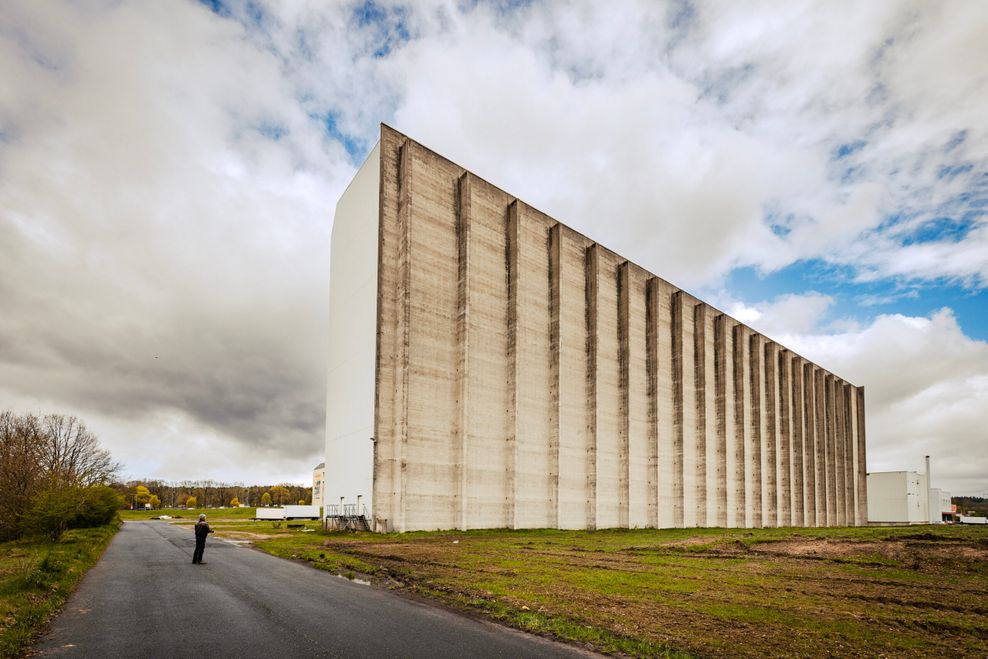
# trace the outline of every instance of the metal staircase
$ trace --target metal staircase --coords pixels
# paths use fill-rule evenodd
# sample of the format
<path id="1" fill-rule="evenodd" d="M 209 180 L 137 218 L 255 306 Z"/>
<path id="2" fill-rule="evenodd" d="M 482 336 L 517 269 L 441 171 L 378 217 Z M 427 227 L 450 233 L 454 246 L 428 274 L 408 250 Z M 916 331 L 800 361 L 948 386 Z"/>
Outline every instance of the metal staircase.
<path id="1" fill-rule="evenodd" d="M 326 514 L 323 527 L 329 530 L 360 531 L 371 531 L 366 506 L 358 506 L 358 504 L 345 504 L 341 506 L 336 504 L 326 506 Z"/>

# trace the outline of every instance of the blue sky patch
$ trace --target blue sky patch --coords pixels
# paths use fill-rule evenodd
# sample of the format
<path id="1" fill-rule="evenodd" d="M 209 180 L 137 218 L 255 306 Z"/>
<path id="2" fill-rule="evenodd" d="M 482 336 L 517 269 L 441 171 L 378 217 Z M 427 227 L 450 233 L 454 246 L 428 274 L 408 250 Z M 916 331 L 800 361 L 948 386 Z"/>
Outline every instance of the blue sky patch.
<path id="1" fill-rule="evenodd" d="M 791 227 L 794 217 L 791 213 L 787 214 L 783 214 L 776 211 L 765 211 L 764 220 L 774 235 L 784 238 L 791 233 Z"/>
<path id="2" fill-rule="evenodd" d="M 229 8 L 223 0 L 199 0 L 200 3 L 210 9 L 215 14 L 225 17 L 231 17 L 231 12 Z"/>
<path id="3" fill-rule="evenodd" d="M 230 3 L 223 0 L 198 0 L 200 4 L 206 7 L 215 14 L 221 17 L 237 19 L 248 28 L 258 28 L 263 26 L 266 16 L 263 6 L 254 0 L 248 0 L 244 2 Z"/>
<path id="4" fill-rule="evenodd" d="M 358 27 L 373 30 L 377 39 L 371 53 L 374 58 L 384 58 L 397 47 L 411 39 L 407 23 L 408 15 L 408 8 L 400 5 L 387 8 L 383 7 L 372 0 L 365 0 L 354 8 L 352 15 L 352 20 Z"/>
<path id="5" fill-rule="evenodd" d="M 271 124 L 261 124 L 257 129 L 258 132 L 265 137 L 274 141 L 280 140 L 288 131 L 282 126 Z"/>
<path id="6" fill-rule="evenodd" d="M 944 148 L 944 152 L 949 152 L 962 144 L 966 141 L 969 132 L 966 129 L 956 132 L 946 144 Z"/>
<path id="7" fill-rule="evenodd" d="M 669 26 L 674 29 L 686 29 L 696 20 L 696 10 L 692 3 L 688 0 L 682 0 L 674 5 L 669 14 Z"/>
<path id="8" fill-rule="evenodd" d="M 762 275 L 753 267 L 736 268 L 728 276 L 725 287 L 730 294 L 748 305 L 770 301 L 781 295 L 804 295 L 812 291 L 832 297 L 834 301 L 826 316 L 829 320 L 850 318 L 866 325 L 878 315 L 896 313 L 905 315 L 927 317 L 944 307 L 952 308 L 962 329 L 967 336 L 981 340 L 988 340 L 988 289 L 982 288 L 973 290 L 958 283 L 929 283 L 909 285 L 890 280 L 874 282 L 854 282 L 852 268 L 831 265 L 820 260 L 801 261 L 775 272 Z"/>
<path id="9" fill-rule="evenodd" d="M 354 136 L 344 132 L 338 127 L 338 114 L 332 112 L 321 118 L 324 128 L 328 136 L 342 144 L 350 157 L 352 162 L 358 162 L 366 153 L 362 140 Z"/>
<path id="10" fill-rule="evenodd" d="M 840 145 L 833 150 L 833 159 L 843 159 L 861 150 L 868 143 L 862 139 L 854 142 L 846 143 Z"/>
<path id="11" fill-rule="evenodd" d="M 458 4 L 458 8 L 462 11 L 471 11 L 481 4 L 492 7 L 497 14 L 508 14 L 528 7 L 534 4 L 533 0 L 467 0 Z"/>
<path id="12" fill-rule="evenodd" d="M 902 244 L 907 245 L 934 242 L 959 242 L 966 236 L 977 223 L 977 219 L 984 213 L 977 212 L 969 212 L 959 219 L 948 217 L 938 217 L 923 223 L 911 233 L 903 238 Z"/>
<path id="13" fill-rule="evenodd" d="M 950 180 L 961 174 L 967 173 L 973 170 L 973 163 L 962 163 L 964 164 L 950 165 L 944 165 L 939 168 L 937 176 L 941 180 L 945 179 Z"/>

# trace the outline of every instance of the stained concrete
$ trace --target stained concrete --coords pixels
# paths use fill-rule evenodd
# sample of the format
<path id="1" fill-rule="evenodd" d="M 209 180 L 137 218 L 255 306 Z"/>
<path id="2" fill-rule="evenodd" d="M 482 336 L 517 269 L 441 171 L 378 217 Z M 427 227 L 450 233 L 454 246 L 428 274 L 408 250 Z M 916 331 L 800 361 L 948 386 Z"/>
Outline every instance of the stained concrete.
<path id="1" fill-rule="evenodd" d="M 513 527 L 574 528 L 720 526 L 820 526 L 865 523 L 865 452 L 863 391 L 391 129 L 383 126 L 380 148 L 379 257 L 374 416 L 373 519 L 377 530 Z"/>

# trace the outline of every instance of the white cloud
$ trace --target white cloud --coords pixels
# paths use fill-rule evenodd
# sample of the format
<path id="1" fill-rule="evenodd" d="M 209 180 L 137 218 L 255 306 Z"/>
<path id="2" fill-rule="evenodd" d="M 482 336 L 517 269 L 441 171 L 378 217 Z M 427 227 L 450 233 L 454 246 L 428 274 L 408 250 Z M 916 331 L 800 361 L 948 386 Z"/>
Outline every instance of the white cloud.
<path id="1" fill-rule="evenodd" d="M 872 471 L 901 470 L 923 470 L 923 456 L 932 455 L 936 484 L 958 494 L 988 495 L 988 466 L 983 451 L 988 444 L 988 342 L 966 337 L 951 309 L 944 308 L 927 317 L 896 314 L 880 315 L 866 322 L 831 319 L 830 314 L 834 299 L 815 292 L 799 295 L 785 294 L 766 302 L 744 303 L 723 292 L 713 293 L 708 298 L 736 318 L 846 380 L 866 389 L 868 468 Z"/>
<path id="2" fill-rule="evenodd" d="M 832 297 L 814 292 L 799 295 L 791 294 L 782 295 L 771 301 L 748 306 L 740 302 L 729 302 L 726 313 L 748 324 L 763 334 L 770 337 L 784 336 L 796 333 L 805 333 L 818 329 L 823 319 L 834 302 Z"/>
<path id="3" fill-rule="evenodd" d="M 342 147 L 305 114 L 280 74 L 277 58 L 247 41 L 240 26 L 193 4 L 87 7 L 23 4 L 4 14 L 16 37 L 4 30 L 3 69 L 16 84 L 2 86 L 0 125 L 7 138 L 0 145 L 0 357 L 0 388 L 6 400 L 48 401 L 43 410 L 75 411 L 93 424 L 117 455 L 133 455 L 129 443 L 155 434 L 161 418 L 181 417 L 186 443 L 205 437 L 255 448 L 238 461 L 244 470 L 270 446 L 294 446 L 309 463 L 322 447 L 326 294 L 328 236 L 332 205 L 352 172 Z M 155 475 L 177 478 L 197 468 L 205 451 L 184 451 L 182 442 L 157 441 L 166 456 Z M 277 474 L 299 457 L 287 451 L 268 467 Z M 284 126 L 284 136 L 275 141 L 258 132 L 264 125 Z M 231 474 L 215 451 L 206 463 Z M 139 433 L 130 432 L 142 423 L 151 429 Z"/>
<path id="4" fill-rule="evenodd" d="M 973 230 L 964 240 L 938 239 L 914 248 L 918 259 L 897 259 L 906 228 L 944 213 L 962 214 L 977 207 L 960 196 L 981 185 L 978 178 L 987 166 L 988 136 L 970 107 L 988 105 L 984 70 L 971 64 L 988 58 L 984 41 L 977 38 L 986 24 L 984 11 L 967 4 L 955 12 L 921 3 L 877 2 L 839 8 L 805 2 L 758 8 L 704 5 L 676 24 L 676 6 L 596 6 L 551 3 L 527 8 L 521 28 L 504 28 L 497 15 L 481 7 L 443 22 L 437 37 L 418 39 L 379 64 L 382 76 L 395 84 L 397 126 L 650 268 L 688 287 L 710 282 L 738 264 L 771 271 L 800 259 L 820 258 L 862 269 L 862 277 L 949 278 L 977 284 L 986 273 L 983 233 Z M 935 84 L 958 103 L 953 110 L 911 73 L 918 66 L 949 81 Z M 971 166 L 948 182 L 939 177 L 943 166 Z M 955 150 L 944 147 L 960 133 L 966 138 Z M 834 158 L 840 146 L 855 143 L 846 157 Z M 902 216 L 901 228 L 887 226 L 890 216 Z"/>
<path id="5" fill-rule="evenodd" d="M 484 4 L 376 2 L 364 21 L 354 4 L 234 3 L 222 17 L 198 3 L 7 3 L 0 19 L 0 392 L 5 400 L 72 411 L 103 424 L 106 441 L 158 476 L 178 478 L 202 464 L 250 473 L 259 454 L 281 475 L 320 458 L 330 217 L 336 199 L 384 120 L 682 287 L 715 289 L 736 265 L 771 271 L 805 258 L 850 266 L 860 279 L 953 280 L 981 288 L 988 277 L 988 229 L 979 213 L 988 163 L 986 14 L 981 3 L 888 1 L 836 6 L 810 2 L 749 4 L 537 3 L 502 12 Z M 737 311 L 770 334 L 810 336 L 833 304 L 825 295 L 802 294 Z M 139 428 L 169 427 L 223 451 L 197 449 L 202 459 L 185 461 L 186 448 L 152 465 L 127 448 Z M 970 225 L 957 235 L 912 240 L 934 217 L 964 218 Z M 864 328 L 832 322 L 820 345 L 864 340 L 883 320 Z M 351 145 L 352 154 L 326 131 L 327 123 Z M 275 447 L 293 446 L 291 456 L 268 452 Z M 905 334 L 922 344 L 923 331 Z"/>
<path id="6" fill-rule="evenodd" d="M 923 455 L 932 455 L 936 483 L 957 494 L 978 494 L 984 496 L 988 491 L 988 465 L 985 461 L 985 448 L 988 444 L 988 343 L 965 336 L 951 310 L 943 309 L 927 317 L 913 317 L 895 314 L 880 316 L 864 327 L 836 333 L 791 333 L 778 338 L 787 346 L 866 390 L 869 470 L 921 470 Z"/>

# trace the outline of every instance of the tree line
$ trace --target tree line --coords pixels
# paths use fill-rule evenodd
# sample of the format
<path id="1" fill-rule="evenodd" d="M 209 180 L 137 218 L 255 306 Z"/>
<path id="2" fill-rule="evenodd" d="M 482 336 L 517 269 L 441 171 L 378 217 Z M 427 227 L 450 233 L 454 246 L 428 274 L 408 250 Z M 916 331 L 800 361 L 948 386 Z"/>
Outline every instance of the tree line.
<path id="1" fill-rule="evenodd" d="M 311 503 L 311 487 L 287 483 L 268 485 L 227 484 L 210 480 L 189 480 L 173 482 L 151 479 L 145 479 L 112 484 L 129 508 L 144 508 L 146 503 L 152 508 L 213 508 L 243 505 L 255 507 L 304 503 Z"/>
<path id="2" fill-rule="evenodd" d="M 117 477 L 121 467 L 99 443 L 97 437 L 77 417 L 58 414 L 36 415 L 17 415 L 10 411 L 1 411 L 0 416 L 0 542 L 28 535 L 44 535 L 56 541 L 66 529 L 111 523 L 121 508 L 167 507 L 276 506 L 311 502 L 311 487 L 287 483 L 268 485 L 227 484 L 209 480 L 189 480 L 174 482 L 150 480 L 121 482 Z"/>
<path id="3" fill-rule="evenodd" d="M 957 505 L 957 509 L 960 514 L 966 515 L 972 513 L 983 516 L 988 514 L 988 498 L 976 496 L 953 496 L 952 503 Z"/>
<path id="4" fill-rule="evenodd" d="M 0 541 L 14 539 L 27 535 L 42 535 L 56 541 L 67 528 L 97 526 L 111 522 L 123 504 L 123 498 L 110 485 L 120 468 L 105 449 L 101 448 L 96 436 L 76 417 L 57 414 L 20 416 L 4 410 L 0 415 Z"/>

